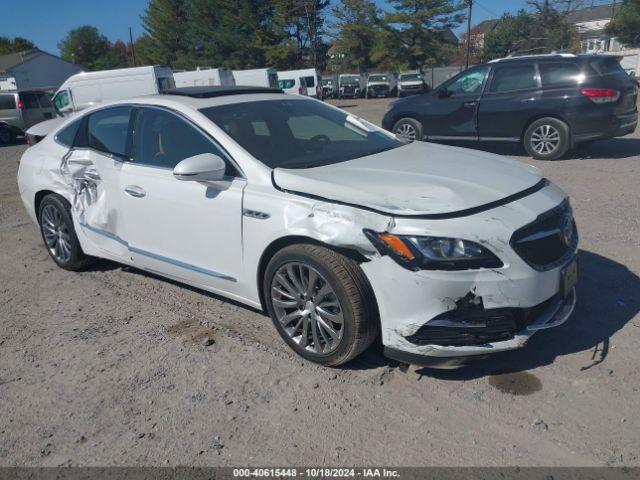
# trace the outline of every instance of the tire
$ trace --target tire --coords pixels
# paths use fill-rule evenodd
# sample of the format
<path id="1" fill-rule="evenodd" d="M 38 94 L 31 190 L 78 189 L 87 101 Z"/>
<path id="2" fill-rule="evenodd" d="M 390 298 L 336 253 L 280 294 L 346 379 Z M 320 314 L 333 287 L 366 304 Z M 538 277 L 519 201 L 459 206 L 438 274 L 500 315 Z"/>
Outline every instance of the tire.
<path id="1" fill-rule="evenodd" d="M 0 125 L 0 145 L 8 145 L 14 143 L 16 139 L 16 137 L 15 133 L 10 130 L 7 126 L 4 126 Z"/>
<path id="2" fill-rule="evenodd" d="M 364 274 L 356 262 L 327 248 L 314 245 L 301 244 L 286 247 L 275 254 L 267 266 L 263 282 L 263 292 L 268 312 L 278 332 L 293 351 L 305 359 L 325 366 L 336 366 L 344 364 L 366 350 L 378 335 L 378 316 L 373 293 Z M 315 275 L 314 286 L 309 290 L 310 276 Z M 329 326 L 335 335 L 331 335 L 325 326 Z"/>
<path id="3" fill-rule="evenodd" d="M 566 154 L 570 146 L 570 133 L 568 125 L 560 120 L 551 117 L 547 117 L 535 121 L 528 127 L 523 137 L 523 145 L 527 153 L 536 160 L 556 160 Z"/>
<path id="4" fill-rule="evenodd" d="M 49 254 L 55 263 L 60 267 L 67 270 L 78 271 L 93 263 L 94 259 L 84 254 L 74 229 L 69 201 L 56 194 L 49 194 L 42 199 L 38 212 L 38 219 L 43 240 Z"/>
<path id="5" fill-rule="evenodd" d="M 407 117 L 399 120 L 395 123 L 392 129 L 392 133 L 404 138 L 411 142 L 417 140 L 422 140 L 423 136 L 423 131 L 421 123 L 413 118 Z"/>

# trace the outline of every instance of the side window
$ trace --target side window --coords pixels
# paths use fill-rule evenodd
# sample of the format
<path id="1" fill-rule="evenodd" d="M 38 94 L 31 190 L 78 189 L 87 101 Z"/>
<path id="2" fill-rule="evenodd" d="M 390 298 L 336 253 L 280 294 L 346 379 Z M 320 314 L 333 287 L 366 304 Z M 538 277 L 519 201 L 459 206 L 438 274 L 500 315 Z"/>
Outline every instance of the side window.
<path id="1" fill-rule="evenodd" d="M 447 86 L 447 91 L 449 96 L 473 94 L 478 94 L 481 92 L 485 82 L 489 68 L 487 67 L 483 67 L 467 72 L 465 72 Z"/>
<path id="2" fill-rule="evenodd" d="M 80 120 L 72 123 L 63 129 L 55 136 L 55 140 L 64 145 L 68 147 L 72 146 L 75 140 L 79 127 L 82 122 Z"/>
<path id="3" fill-rule="evenodd" d="M 576 85 L 579 84 L 582 79 L 581 71 L 578 66 L 572 63 L 563 63 L 556 62 L 552 63 L 539 63 L 539 69 L 543 87 L 544 86 Z"/>
<path id="4" fill-rule="evenodd" d="M 528 89 L 537 87 L 537 82 L 535 68 L 534 64 L 524 64 L 520 65 L 510 65 L 496 66 L 493 75 L 489 91 L 494 93 L 515 91 Z"/>
<path id="5" fill-rule="evenodd" d="M 64 90 L 55 95 L 55 96 L 53 100 L 55 107 L 59 110 L 64 108 L 68 106 L 69 104 L 69 94 L 67 90 Z"/>
<path id="6" fill-rule="evenodd" d="M 126 152 L 129 122 L 131 110 L 131 107 L 117 107 L 108 109 L 101 110 L 90 115 L 88 119 L 87 128 L 87 146 L 102 152 L 113 154 L 120 156 L 126 156 Z"/>
<path id="7" fill-rule="evenodd" d="M 169 169 L 173 169 L 179 162 L 189 157 L 204 153 L 212 153 L 225 159 L 226 155 L 208 138 L 194 127 L 178 116 L 164 110 L 153 108 L 139 108 L 136 118 L 132 157 L 134 162 L 139 164 Z M 227 162 L 227 176 L 237 176 L 235 169 Z"/>
<path id="8" fill-rule="evenodd" d="M 307 87 L 311 87 L 311 88 L 315 87 L 315 77 L 313 76 L 306 76 L 308 77 L 304 77 L 305 81 Z"/>
<path id="9" fill-rule="evenodd" d="M 278 80 L 278 88 L 282 89 L 286 89 L 293 88 L 295 84 L 295 80 L 291 79 L 287 79 L 285 80 Z"/>
<path id="10" fill-rule="evenodd" d="M 16 104 L 14 94 L 0 94 L 0 110 L 11 110 L 16 109 Z"/>

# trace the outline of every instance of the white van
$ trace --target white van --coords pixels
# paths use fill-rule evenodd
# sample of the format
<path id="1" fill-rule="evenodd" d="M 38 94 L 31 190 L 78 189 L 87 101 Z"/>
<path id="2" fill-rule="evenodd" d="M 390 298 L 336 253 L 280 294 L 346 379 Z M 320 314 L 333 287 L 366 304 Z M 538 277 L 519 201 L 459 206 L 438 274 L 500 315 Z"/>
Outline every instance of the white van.
<path id="1" fill-rule="evenodd" d="M 174 71 L 173 75 L 176 87 L 213 86 L 235 86 L 235 81 L 232 73 L 229 69 L 224 69 L 207 67 L 203 68 L 199 67 L 195 70 L 191 71 Z"/>
<path id="2" fill-rule="evenodd" d="M 318 81 L 318 75 L 316 69 L 312 68 L 302 69 L 287 71 L 278 71 L 278 80 L 298 80 L 303 77 L 307 91 L 306 95 L 313 97 L 317 97 Z M 298 92 L 291 92 L 287 91 L 287 93 L 300 93 Z M 282 88 L 286 91 L 288 89 Z"/>
<path id="3" fill-rule="evenodd" d="M 169 67 L 161 66 L 138 67 L 90 72 L 83 72 L 69 77 L 58 90 L 53 99 L 55 107 L 61 114 L 78 111 L 99 103 L 139 96 L 162 93 L 175 88 L 175 84 L 172 71 Z"/>
<path id="4" fill-rule="evenodd" d="M 245 86 L 256 86 L 272 88 L 277 88 L 278 76 L 277 71 L 272 68 L 264 68 L 260 69 L 240 70 L 233 70 L 233 75 L 236 85 Z"/>
<path id="5" fill-rule="evenodd" d="M 291 94 L 303 95 L 307 96 L 308 92 L 305 81 L 304 77 L 285 78 L 281 78 L 278 72 L 278 88 L 282 90 L 286 93 Z"/>

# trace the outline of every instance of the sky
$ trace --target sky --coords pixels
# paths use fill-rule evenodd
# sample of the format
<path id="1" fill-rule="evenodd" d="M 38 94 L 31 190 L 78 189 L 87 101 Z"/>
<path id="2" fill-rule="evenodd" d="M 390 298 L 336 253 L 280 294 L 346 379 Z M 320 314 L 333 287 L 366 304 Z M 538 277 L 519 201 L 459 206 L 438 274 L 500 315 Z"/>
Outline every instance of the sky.
<path id="1" fill-rule="evenodd" d="M 149 0 L 22 0 L 18 2 L 14 0 L 2 0 L 2 3 L 6 2 L 9 7 L 3 6 L 0 18 L 0 36 L 16 37 L 20 36 L 31 40 L 42 50 L 55 54 L 59 53 L 58 44 L 66 35 L 69 30 L 84 25 L 91 25 L 96 27 L 112 41 L 120 39 L 128 42 L 128 30 L 131 26 L 134 39 L 143 34 L 140 18 Z M 472 24 L 476 24 L 486 19 L 499 17 L 506 11 L 514 12 L 525 6 L 526 0 L 475 0 L 472 15 Z M 383 0 L 375 0 L 382 9 L 388 3 Z M 455 31 L 458 35 L 464 31 L 464 25 Z"/>

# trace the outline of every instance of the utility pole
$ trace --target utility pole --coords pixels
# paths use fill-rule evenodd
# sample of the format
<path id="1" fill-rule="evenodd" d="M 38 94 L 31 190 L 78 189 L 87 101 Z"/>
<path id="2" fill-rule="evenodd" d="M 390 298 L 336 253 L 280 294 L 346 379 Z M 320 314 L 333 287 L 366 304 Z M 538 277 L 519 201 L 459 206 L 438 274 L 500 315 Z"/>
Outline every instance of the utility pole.
<path id="1" fill-rule="evenodd" d="M 468 69 L 469 65 L 470 50 L 471 44 L 471 22 L 472 8 L 473 0 L 467 0 L 468 7 L 467 30 L 466 38 L 467 42 L 466 48 L 465 69 Z"/>
<path id="2" fill-rule="evenodd" d="M 129 27 L 129 31 L 131 50 L 133 66 L 135 67 L 136 65 L 136 60 L 134 43 L 133 42 L 132 31 L 131 27 Z"/>

